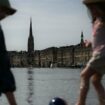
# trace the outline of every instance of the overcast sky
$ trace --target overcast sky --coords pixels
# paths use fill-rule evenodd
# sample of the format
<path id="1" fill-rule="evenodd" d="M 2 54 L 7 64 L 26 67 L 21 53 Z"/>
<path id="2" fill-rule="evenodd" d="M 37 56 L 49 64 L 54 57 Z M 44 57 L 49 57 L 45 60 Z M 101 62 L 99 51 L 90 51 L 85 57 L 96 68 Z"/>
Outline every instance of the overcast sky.
<path id="1" fill-rule="evenodd" d="M 91 37 L 91 21 L 88 16 L 86 7 L 83 5 L 81 0 L 10 0 L 11 6 L 17 9 L 17 12 L 13 15 L 8 17 L 1 22 L 2 26 L 5 35 L 6 45 L 7 43 L 7 48 L 9 51 L 12 50 L 19 51 L 23 50 L 24 51 L 26 50 L 27 52 L 27 44 L 29 33 L 30 18 L 32 18 L 32 25 L 33 29 L 34 41 L 35 50 L 41 50 L 52 46 L 57 47 L 64 46 L 75 45 L 79 43 L 80 43 L 80 39 L 81 33 L 83 30 L 85 40 L 86 39 L 90 39 Z"/>

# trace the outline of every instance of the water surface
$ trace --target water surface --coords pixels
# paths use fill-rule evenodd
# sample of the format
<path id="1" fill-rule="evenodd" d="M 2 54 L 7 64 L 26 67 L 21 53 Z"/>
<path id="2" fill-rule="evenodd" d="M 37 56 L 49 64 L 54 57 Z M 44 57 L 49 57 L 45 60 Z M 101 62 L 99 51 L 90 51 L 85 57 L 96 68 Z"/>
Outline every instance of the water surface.
<path id="1" fill-rule="evenodd" d="M 32 68 L 34 69 L 27 68 L 12 68 L 13 73 L 15 77 L 16 81 L 17 90 L 16 90 L 15 94 L 17 101 L 18 105 L 32 105 L 27 101 L 29 98 L 30 92 L 32 92 L 32 98 L 33 105 L 48 105 L 49 101 L 54 97 L 59 97 L 63 98 L 67 101 L 68 105 L 74 105 L 74 103 L 75 103 L 79 93 L 80 75 L 81 70 L 79 69 L 74 69 L 56 68 L 51 68 L 53 69 L 47 68 Z M 98 105 L 97 96 L 92 85 L 91 84 L 91 88 L 88 95 L 87 100 L 87 105 Z M 3 94 L 1 98 L 0 96 L 0 105 L 9 105 L 4 95 Z M 29 73 L 29 69 L 33 72 L 33 74 Z M 102 82 L 104 83 L 104 78 Z M 30 87 L 31 89 L 33 91 L 30 91 Z"/>

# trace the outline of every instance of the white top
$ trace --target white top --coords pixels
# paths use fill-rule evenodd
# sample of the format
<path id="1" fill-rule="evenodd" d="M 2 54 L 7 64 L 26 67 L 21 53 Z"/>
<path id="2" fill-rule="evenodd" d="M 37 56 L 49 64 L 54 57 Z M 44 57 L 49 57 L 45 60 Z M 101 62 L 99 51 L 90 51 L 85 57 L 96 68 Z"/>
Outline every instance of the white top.
<path id="1" fill-rule="evenodd" d="M 101 19 L 99 18 L 97 18 L 93 24 L 93 29 L 92 33 L 93 37 L 92 45 L 93 51 L 93 55 L 100 54 L 101 55 L 105 55 L 105 23 L 102 23 Z"/>

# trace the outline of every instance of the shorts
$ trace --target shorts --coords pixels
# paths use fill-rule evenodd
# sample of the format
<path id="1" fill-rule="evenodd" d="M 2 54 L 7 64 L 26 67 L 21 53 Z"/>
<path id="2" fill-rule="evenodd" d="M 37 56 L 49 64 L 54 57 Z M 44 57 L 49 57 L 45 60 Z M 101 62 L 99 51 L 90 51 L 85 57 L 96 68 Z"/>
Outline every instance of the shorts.
<path id="1" fill-rule="evenodd" d="M 0 96 L 2 93 L 11 92 L 12 92 L 16 90 L 15 82 L 14 77 L 11 71 L 9 70 L 7 71 L 0 71 Z"/>
<path id="2" fill-rule="evenodd" d="M 94 70 L 99 73 L 104 74 L 105 74 L 105 56 L 98 55 L 94 55 L 94 57 L 93 55 L 87 64 L 87 68 L 88 67 Z"/>

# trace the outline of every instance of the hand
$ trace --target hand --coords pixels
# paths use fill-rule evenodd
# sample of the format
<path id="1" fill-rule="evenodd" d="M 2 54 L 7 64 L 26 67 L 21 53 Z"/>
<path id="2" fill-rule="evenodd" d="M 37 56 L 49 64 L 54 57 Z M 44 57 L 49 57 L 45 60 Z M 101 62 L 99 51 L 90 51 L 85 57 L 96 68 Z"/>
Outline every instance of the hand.
<path id="1" fill-rule="evenodd" d="M 87 47 L 91 46 L 91 41 L 85 40 L 84 43 L 85 47 Z"/>

